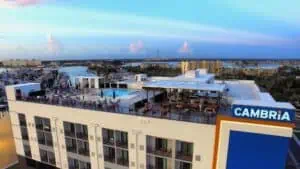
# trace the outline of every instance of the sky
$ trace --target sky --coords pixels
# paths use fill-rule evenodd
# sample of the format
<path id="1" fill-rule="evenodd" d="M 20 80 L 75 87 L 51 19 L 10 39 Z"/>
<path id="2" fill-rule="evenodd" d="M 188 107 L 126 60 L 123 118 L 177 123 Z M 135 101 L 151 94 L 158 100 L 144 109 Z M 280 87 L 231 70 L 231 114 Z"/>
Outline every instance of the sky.
<path id="1" fill-rule="evenodd" d="M 124 58 L 151 58 L 155 57 L 184 58 L 215 58 L 224 59 L 228 58 L 253 59 L 287 59 L 300 58 L 300 0 L 292 0 L 287 1 L 279 0 L 221 0 L 142 0 L 30 0 L 0 0 L 0 60 L 21 58 L 49 60 L 56 59 L 101 59 Z"/>

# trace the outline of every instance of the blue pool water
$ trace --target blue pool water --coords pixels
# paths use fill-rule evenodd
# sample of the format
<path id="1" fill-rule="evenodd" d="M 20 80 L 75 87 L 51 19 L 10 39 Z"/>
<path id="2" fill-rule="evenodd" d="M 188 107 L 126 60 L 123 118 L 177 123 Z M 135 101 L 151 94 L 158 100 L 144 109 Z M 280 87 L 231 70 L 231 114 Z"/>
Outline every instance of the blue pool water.
<path id="1" fill-rule="evenodd" d="M 104 97 L 113 97 L 113 91 L 115 91 L 116 97 L 128 96 L 129 95 L 135 92 L 134 90 L 126 89 L 122 89 L 116 88 L 118 89 L 114 89 L 108 88 L 110 89 L 103 89 L 103 93 Z M 99 97 L 101 94 L 101 92 L 99 92 Z"/>

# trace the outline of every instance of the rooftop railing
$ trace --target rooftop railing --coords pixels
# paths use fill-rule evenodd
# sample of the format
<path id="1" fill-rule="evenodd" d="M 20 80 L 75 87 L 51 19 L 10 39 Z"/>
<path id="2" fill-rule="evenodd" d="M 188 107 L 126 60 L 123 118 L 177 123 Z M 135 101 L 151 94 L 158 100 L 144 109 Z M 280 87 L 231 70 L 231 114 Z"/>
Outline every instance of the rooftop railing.
<path id="1" fill-rule="evenodd" d="M 202 112 L 194 112 L 186 114 L 184 110 L 180 111 L 172 112 L 165 113 L 157 111 L 147 111 L 149 112 L 134 110 L 133 108 L 121 106 L 117 104 L 110 104 L 112 105 L 98 103 L 94 101 L 83 101 L 79 99 L 70 98 L 61 96 L 50 99 L 45 96 L 40 97 L 22 97 L 17 99 L 18 101 L 22 101 L 35 103 L 52 105 L 57 106 L 62 106 L 66 107 L 84 109 L 111 113 L 115 113 L 131 115 L 147 117 L 155 118 L 172 120 L 190 122 L 194 123 L 211 124 L 215 124 L 216 118 L 216 114 L 209 114 Z"/>

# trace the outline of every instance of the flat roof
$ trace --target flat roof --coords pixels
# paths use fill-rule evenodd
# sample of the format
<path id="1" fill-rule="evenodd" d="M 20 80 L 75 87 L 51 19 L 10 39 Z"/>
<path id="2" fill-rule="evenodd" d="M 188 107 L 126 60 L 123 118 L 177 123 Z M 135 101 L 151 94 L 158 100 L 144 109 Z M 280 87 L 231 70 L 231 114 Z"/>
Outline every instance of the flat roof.
<path id="1" fill-rule="evenodd" d="M 40 85 L 40 83 L 21 83 L 23 84 L 10 85 L 13 87 L 18 87 L 29 86 L 36 85 Z"/>
<path id="2" fill-rule="evenodd" d="M 255 81 L 245 81 L 236 80 L 232 81 L 224 81 L 225 84 L 226 82 L 226 86 L 228 89 L 227 94 L 230 98 L 231 96 L 233 100 L 260 100 L 260 98 L 261 98 L 259 93 L 260 93 L 259 89 L 255 83 L 253 82 Z"/>
<path id="3" fill-rule="evenodd" d="M 288 109 L 295 109 L 295 107 L 291 104 L 287 102 L 277 102 L 265 100 L 234 100 L 232 104 L 233 105 L 241 105 L 250 106 L 254 106 L 269 107 L 283 109 L 281 108 Z"/>
<path id="4" fill-rule="evenodd" d="M 147 82 L 143 85 L 143 87 L 150 88 L 164 88 L 169 89 L 167 88 L 178 89 L 184 89 L 195 90 L 214 91 L 223 92 L 225 89 L 225 84 L 214 84 L 202 83 L 195 81 L 187 81 L 169 80 L 161 80 L 157 81 Z"/>

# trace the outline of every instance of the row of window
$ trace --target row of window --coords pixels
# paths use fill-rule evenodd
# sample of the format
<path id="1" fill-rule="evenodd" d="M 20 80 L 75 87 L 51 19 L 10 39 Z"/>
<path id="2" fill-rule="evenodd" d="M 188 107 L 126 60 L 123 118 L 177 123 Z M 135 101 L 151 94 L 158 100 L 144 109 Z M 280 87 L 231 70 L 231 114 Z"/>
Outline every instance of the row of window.
<path id="1" fill-rule="evenodd" d="M 84 162 L 77 159 L 72 158 L 68 158 L 69 168 L 70 169 L 91 169 L 91 164 L 88 162 Z"/>
<path id="2" fill-rule="evenodd" d="M 108 162 L 115 163 L 124 166 L 129 166 L 128 149 L 128 133 L 126 132 L 102 128 L 102 135 L 104 155 L 104 160 Z M 70 152 L 85 156 L 89 156 L 90 153 L 88 139 L 88 130 L 86 125 L 78 124 L 76 123 L 64 122 L 64 128 L 66 148 L 68 152 Z M 168 158 L 160 158 L 163 157 L 172 157 L 172 140 L 157 137 L 147 136 L 147 153 L 159 155 L 160 156 L 151 156 L 147 155 L 147 168 L 157 167 L 163 169 L 165 169 L 166 164 L 164 161 Z M 191 169 L 191 165 L 193 154 L 193 145 L 194 144 L 180 141 L 176 141 L 176 169 Z M 47 146 L 53 147 L 50 119 L 38 117 L 35 117 L 36 128 L 38 140 L 38 143 Z M 41 159 L 44 162 L 50 164 L 55 165 L 55 158 L 53 153 L 51 152 L 40 149 Z M 28 135 L 26 119 L 24 114 L 19 114 L 19 123 L 20 121 L 22 139 L 28 140 Z M 71 162 L 70 168 L 79 169 L 89 169 L 89 163 L 85 164 L 79 160 L 73 159 Z M 24 147 L 25 156 L 31 157 L 30 146 Z M 149 157 L 155 157 L 154 160 Z"/>
<path id="3" fill-rule="evenodd" d="M 172 157 L 172 148 L 174 143 L 173 140 L 169 140 L 164 138 L 155 137 L 151 136 L 147 136 L 147 153 L 161 155 L 159 156 Z M 192 161 L 193 153 L 193 143 L 183 142 L 185 141 L 180 141 L 176 140 L 175 145 L 176 143 L 176 157 L 174 158 L 186 161 Z"/>

